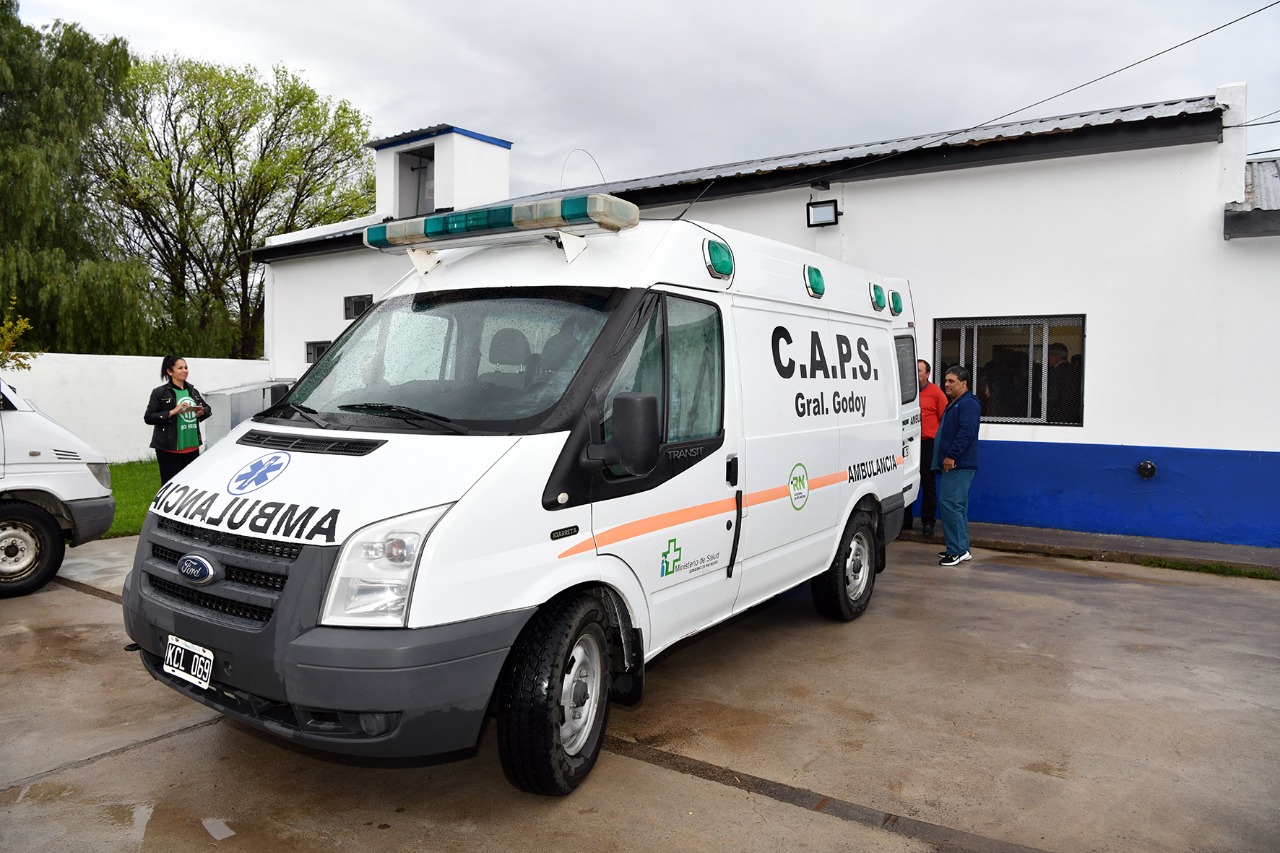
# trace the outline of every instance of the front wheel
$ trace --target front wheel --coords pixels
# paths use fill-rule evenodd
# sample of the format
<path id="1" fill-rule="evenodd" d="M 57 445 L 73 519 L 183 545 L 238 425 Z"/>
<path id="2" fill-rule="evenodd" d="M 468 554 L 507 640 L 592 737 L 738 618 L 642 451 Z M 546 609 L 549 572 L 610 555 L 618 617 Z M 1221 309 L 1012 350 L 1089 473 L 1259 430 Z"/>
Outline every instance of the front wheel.
<path id="1" fill-rule="evenodd" d="M 14 597 L 31 593 L 45 586 L 58 573 L 65 551 L 65 541 L 59 526 L 47 512 L 29 504 L 13 502 L 0 502 L 0 598 Z"/>
<path id="2" fill-rule="evenodd" d="M 509 655 L 501 677 L 497 707 L 497 731 L 500 756 L 507 779 L 521 790 L 547 795 L 566 795 L 584 780 L 597 760 L 608 715 L 611 681 L 610 648 L 606 633 L 607 617 L 601 602 L 590 595 L 580 595 L 543 607 L 526 626 Z"/>
<path id="3" fill-rule="evenodd" d="M 840 621 L 852 621 L 866 610 L 872 594 L 880 549 L 874 520 L 869 513 L 860 510 L 853 513 L 844 531 L 832 565 L 825 572 L 811 580 L 811 591 L 815 607 L 821 616 Z"/>

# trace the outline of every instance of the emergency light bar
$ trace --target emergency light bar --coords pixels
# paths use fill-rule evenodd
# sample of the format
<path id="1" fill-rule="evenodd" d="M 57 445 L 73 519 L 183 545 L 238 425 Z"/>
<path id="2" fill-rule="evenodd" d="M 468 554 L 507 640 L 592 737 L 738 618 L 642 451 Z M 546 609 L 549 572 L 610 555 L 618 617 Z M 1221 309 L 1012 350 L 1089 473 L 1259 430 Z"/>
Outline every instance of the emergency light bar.
<path id="1" fill-rule="evenodd" d="M 364 241 L 367 246 L 377 249 L 424 246 L 445 248 L 491 242 L 503 235 L 537 236 L 559 232 L 575 234 L 619 231 L 639 223 L 639 208 L 632 203 L 607 194 L 593 193 L 588 195 L 555 198 L 453 213 L 444 213 L 370 226 L 365 229 Z"/>

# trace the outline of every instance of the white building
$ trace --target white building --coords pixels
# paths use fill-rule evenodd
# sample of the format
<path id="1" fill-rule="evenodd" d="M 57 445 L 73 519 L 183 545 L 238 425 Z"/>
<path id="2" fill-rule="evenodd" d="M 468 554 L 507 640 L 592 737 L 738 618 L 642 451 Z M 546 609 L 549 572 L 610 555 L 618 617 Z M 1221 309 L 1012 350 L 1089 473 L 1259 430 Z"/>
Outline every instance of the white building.
<path id="1" fill-rule="evenodd" d="M 1280 314 L 1280 160 L 1245 161 L 1245 86 L 1233 84 L 1207 96 L 744 162 L 572 190 L 609 192 L 639 204 L 646 219 L 682 215 L 772 237 L 912 281 L 921 355 L 936 365 L 964 364 L 974 371 L 985 408 L 979 472 L 971 496 L 971 518 L 979 521 L 1280 547 L 1274 482 L 1280 478 L 1280 400 L 1260 381 L 1274 361 Z M 254 257 L 268 263 L 266 351 L 276 376 L 299 376 L 317 353 L 411 266 L 406 258 L 364 248 L 361 228 L 373 222 L 500 202 L 506 197 L 509 143 L 443 125 L 369 144 L 377 153 L 377 214 L 367 220 L 273 238 Z M 1050 344 L 1065 344 L 1079 378 L 1080 406 L 1051 412 Z M 810 228 L 806 214 L 821 202 L 835 202 L 834 223 Z"/>

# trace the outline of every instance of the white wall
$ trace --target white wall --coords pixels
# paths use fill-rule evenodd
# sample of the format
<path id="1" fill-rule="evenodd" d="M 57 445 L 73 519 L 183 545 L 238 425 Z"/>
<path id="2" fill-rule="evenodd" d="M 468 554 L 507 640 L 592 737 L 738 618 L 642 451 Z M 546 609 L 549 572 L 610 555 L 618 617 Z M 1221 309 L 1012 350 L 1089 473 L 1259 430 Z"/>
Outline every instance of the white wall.
<path id="1" fill-rule="evenodd" d="M 1085 426 L 1081 428 L 984 424 L 983 439 L 1280 451 L 1280 396 L 1258 392 L 1258 365 L 1273 363 L 1280 310 L 1280 239 L 1223 240 L 1223 145 L 1203 144 L 995 166 L 835 185 L 844 212 L 839 228 L 806 229 L 804 220 L 807 189 L 695 205 L 685 218 L 718 223 L 798 244 L 912 283 L 921 355 L 932 361 L 934 318 L 1084 313 L 1086 317 Z M 680 211 L 681 207 L 644 211 L 654 218 Z"/>
<path id="2" fill-rule="evenodd" d="M 149 447 L 153 429 L 142 421 L 151 390 L 160 384 L 161 357 L 107 356 L 46 353 L 33 360 L 31 371 L 5 371 L 3 376 L 21 395 L 84 439 L 114 463 L 153 457 L 153 451 Z M 271 377 L 270 365 L 265 361 L 189 358 L 190 381 L 205 395 L 223 390 L 268 381 Z"/>
<path id="3" fill-rule="evenodd" d="M 501 146 L 455 133 L 450 135 L 453 145 L 450 152 L 452 185 L 445 200 L 441 200 L 440 181 L 437 177 L 437 207 L 450 207 L 459 210 L 504 201 L 510 194 L 509 168 L 510 160 L 510 150 Z"/>
<path id="4" fill-rule="evenodd" d="M 348 252 L 276 261 L 267 266 L 265 281 L 265 356 L 272 366 L 274 377 L 299 378 L 309 366 L 306 361 L 306 341 L 334 341 L 351 322 L 344 318 L 344 297 L 372 294 L 376 301 L 413 267 L 405 254 L 385 254 L 373 249 L 359 249 Z"/>

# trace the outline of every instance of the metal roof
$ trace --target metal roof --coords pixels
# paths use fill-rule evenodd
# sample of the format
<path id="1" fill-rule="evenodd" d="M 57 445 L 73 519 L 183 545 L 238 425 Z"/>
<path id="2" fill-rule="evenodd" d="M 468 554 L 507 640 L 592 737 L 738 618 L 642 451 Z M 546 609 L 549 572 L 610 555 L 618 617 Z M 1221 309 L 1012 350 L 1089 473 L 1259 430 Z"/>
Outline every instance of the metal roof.
<path id="1" fill-rule="evenodd" d="M 1245 202 L 1230 205 L 1230 209 L 1246 211 L 1257 210 L 1280 210 L 1280 158 L 1262 160 L 1246 161 L 1245 168 Z"/>
<path id="2" fill-rule="evenodd" d="M 723 179 L 815 167 L 871 158 L 886 158 L 912 151 L 951 148 L 967 148 L 994 142 L 1055 134 L 1111 125 L 1134 123 L 1147 120 L 1207 114 L 1224 109 L 1211 95 L 985 126 L 732 163 L 577 188 L 581 191 L 605 191 L 615 194 Z M 564 189 L 523 197 L 533 199 L 564 194 Z M 838 181 L 852 173 L 851 168 L 848 172 L 833 171 L 831 178 Z"/>
<path id="3" fill-rule="evenodd" d="M 1072 136 L 1104 133 L 1113 128 L 1117 138 L 1127 134 L 1138 148 L 1217 138 L 1212 116 L 1226 108 L 1210 95 L 1005 123 L 698 168 L 642 178 L 552 190 L 510 199 L 506 203 L 522 202 L 574 193 L 601 192 L 628 197 L 642 206 L 669 203 L 677 197 L 687 201 L 703 192 L 697 186 L 718 180 L 720 189 L 738 183 L 737 194 L 768 191 L 820 180 L 841 181 L 885 176 L 900 167 L 903 172 L 984 164 L 986 146 L 1031 145 L 1040 147 L 1026 156 L 1051 157 L 1118 149 L 1072 147 Z M 254 259 L 269 261 L 295 255 L 347 250 L 362 245 L 362 228 L 315 239 L 254 249 Z M 473 133 L 451 125 L 438 125 L 366 143 L 376 149 L 452 132 Z M 1150 132 L 1143 122 L 1157 122 L 1160 126 L 1177 127 L 1179 118 L 1195 128 Z M 1273 205 L 1277 196 L 1274 183 L 1266 179 L 1264 190 Z M 999 153 L 986 162 L 1000 162 Z M 924 157 L 928 161 L 912 163 L 911 159 Z"/>

